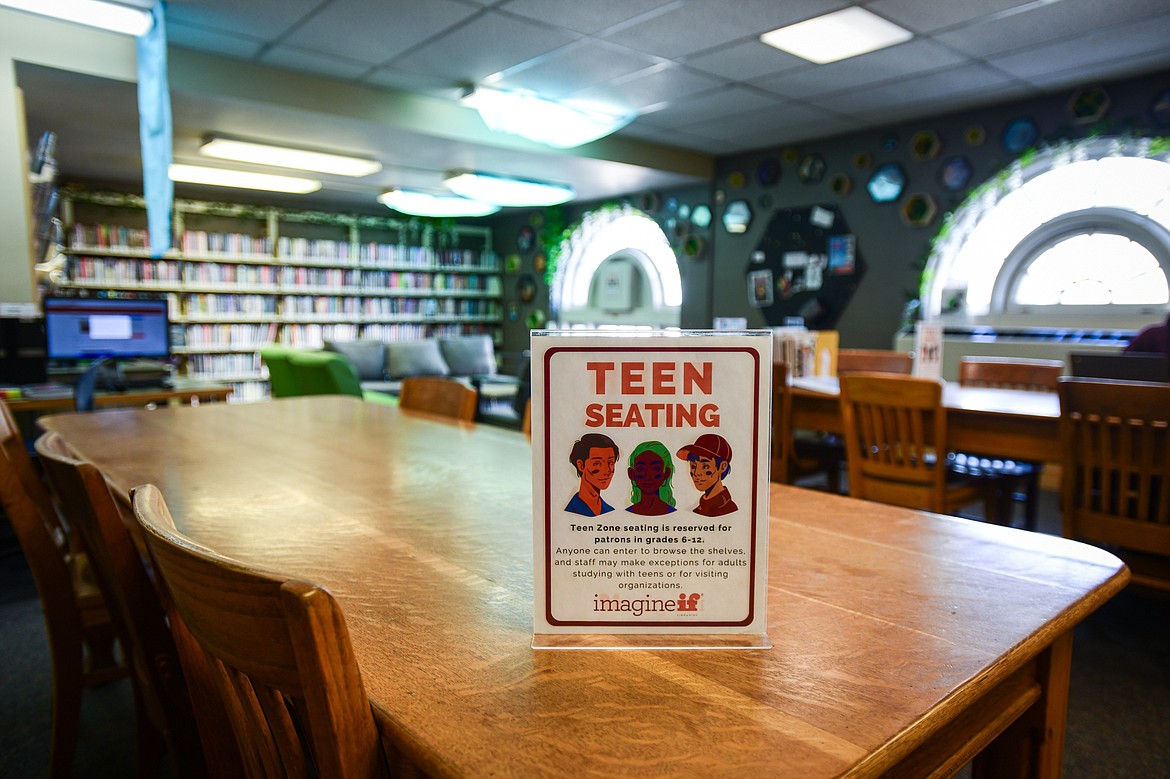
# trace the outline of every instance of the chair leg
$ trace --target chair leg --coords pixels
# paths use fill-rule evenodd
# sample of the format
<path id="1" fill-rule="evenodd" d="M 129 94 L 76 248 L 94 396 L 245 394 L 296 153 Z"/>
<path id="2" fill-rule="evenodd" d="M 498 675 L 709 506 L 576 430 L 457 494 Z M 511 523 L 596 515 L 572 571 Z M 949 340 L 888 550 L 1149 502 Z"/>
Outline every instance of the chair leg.
<path id="1" fill-rule="evenodd" d="M 1035 531 L 1037 527 L 1039 505 L 1039 474 L 1038 471 L 1029 475 L 1026 480 L 1024 486 L 1025 504 L 1025 528 L 1030 531 Z"/>
<path id="2" fill-rule="evenodd" d="M 81 647 L 79 642 L 70 652 L 53 651 L 53 695 L 51 717 L 50 779 L 66 779 L 70 776 L 79 731 L 83 678 Z"/>

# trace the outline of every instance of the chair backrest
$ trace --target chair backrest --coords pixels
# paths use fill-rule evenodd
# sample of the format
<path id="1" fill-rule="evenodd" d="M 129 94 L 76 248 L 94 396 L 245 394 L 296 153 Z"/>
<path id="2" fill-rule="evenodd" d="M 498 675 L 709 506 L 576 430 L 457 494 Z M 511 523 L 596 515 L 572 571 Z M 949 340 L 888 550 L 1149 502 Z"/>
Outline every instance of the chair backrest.
<path id="1" fill-rule="evenodd" d="M 942 380 L 875 373 L 857 373 L 840 376 L 840 400 L 846 447 L 851 496 L 865 499 L 940 512 L 945 510 L 945 463 L 946 415 L 942 403 Z"/>
<path id="2" fill-rule="evenodd" d="M 969 356 L 961 358 L 959 365 L 959 384 L 964 386 L 1018 389 L 1045 392 L 1056 392 L 1059 379 L 1063 372 L 1064 363 L 1059 360 L 1031 359 L 1015 359 L 992 357 Z"/>
<path id="3" fill-rule="evenodd" d="M 1058 389 L 1061 403 L 1062 469 L 1062 507 L 1065 536 L 1108 546 L 1131 565 L 1133 583 L 1170 591 L 1170 385 L 1068 377 L 1061 379 Z"/>
<path id="4" fill-rule="evenodd" d="M 203 750 L 180 660 L 165 612 L 102 473 L 90 463 L 75 458 L 62 439 L 53 432 L 39 437 L 35 447 L 69 525 L 81 537 L 88 553 L 91 567 L 129 658 L 138 704 L 144 707 L 154 729 L 165 739 L 177 776 L 198 776 L 206 773 Z"/>
<path id="5" fill-rule="evenodd" d="M 772 435 L 771 481 L 788 484 L 790 473 L 790 466 L 792 450 L 791 405 L 790 381 L 791 375 L 790 366 L 784 362 L 774 362 L 773 368 Z"/>
<path id="6" fill-rule="evenodd" d="M 468 422 L 474 421 L 477 408 L 478 392 L 456 380 L 432 377 L 409 377 L 402 380 L 399 396 L 399 408 L 425 412 Z"/>
<path id="7" fill-rule="evenodd" d="M 133 491 L 133 509 L 151 555 L 184 622 L 210 663 L 249 776 L 385 777 L 388 773 L 386 759 L 353 652 L 343 612 L 328 591 L 315 584 L 252 568 L 202 547 L 178 532 L 160 492 L 150 484 Z"/>
<path id="8" fill-rule="evenodd" d="M 294 378 L 299 391 L 303 395 L 341 394 L 362 397 L 362 393 L 360 379 L 355 368 L 346 356 L 336 352 L 305 350 L 295 350 L 289 353 L 289 360 Z"/>
<path id="9" fill-rule="evenodd" d="M 839 376 L 850 373 L 861 372 L 879 372 L 911 375 L 913 366 L 913 359 L 909 354 L 892 350 L 858 349 L 839 349 L 837 359 L 837 371 Z"/>
<path id="10" fill-rule="evenodd" d="M 260 348 L 259 353 L 263 363 L 267 366 L 268 370 L 271 395 L 275 398 L 297 396 L 302 394 L 299 388 L 290 363 L 289 356 L 293 350 L 279 345 L 271 345 Z"/>
<path id="11" fill-rule="evenodd" d="M 82 631 L 77 601 L 77 589 L 70 563 L 70 539 L 42 481 L 35 470 L 18 429 L 6 405 L 0 399 L 0 502 L 23 550 L 41 600 L 48 630 L 72 633 L 76 641 L 80 641 Z"/>

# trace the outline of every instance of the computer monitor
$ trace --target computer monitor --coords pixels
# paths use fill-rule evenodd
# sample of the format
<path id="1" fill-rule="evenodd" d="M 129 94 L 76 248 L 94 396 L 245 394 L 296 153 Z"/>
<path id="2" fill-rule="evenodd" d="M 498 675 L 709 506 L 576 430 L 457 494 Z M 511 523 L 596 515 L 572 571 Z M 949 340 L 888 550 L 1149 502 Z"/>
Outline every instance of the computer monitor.
<path id="1" fill-rule="evenodd" d="M 131 299 L 100 297 L 71 298 L 50 296 L 43 301 L 47 354 L 49 360 L 70 363 L 103 358 L 126 359 L 162 359 L 170 356 L 170 334 L 167 299 L 163 298 L 139 298 Z"/>
<path id="2" fill-rule="evenodd" d="M 1170 361 L 1165 354 L 1148 353 L 1103 352 L 1071 352 L 1070 357 L 1070 374 L 1075 377 L 1080 377 L 1166 383 L 1170 382 Z"/>

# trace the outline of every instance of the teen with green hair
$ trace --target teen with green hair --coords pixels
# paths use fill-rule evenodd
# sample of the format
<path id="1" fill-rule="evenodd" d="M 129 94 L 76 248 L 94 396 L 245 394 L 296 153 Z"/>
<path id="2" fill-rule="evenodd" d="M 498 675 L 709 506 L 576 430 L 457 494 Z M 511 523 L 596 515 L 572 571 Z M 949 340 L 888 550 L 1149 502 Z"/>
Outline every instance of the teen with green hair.
<path id="1" fill-rule="evenodd" d="M 673 474 L 671 453 L 660 441 L 648 441 L 640 444 L 630 453 L 628 475 L 632 483 L 631 494 L 631 505 L 626 510 L 632 513 L 643 515 L 661 515 L 676 511 L 671 485 L 671 478 Z"/>

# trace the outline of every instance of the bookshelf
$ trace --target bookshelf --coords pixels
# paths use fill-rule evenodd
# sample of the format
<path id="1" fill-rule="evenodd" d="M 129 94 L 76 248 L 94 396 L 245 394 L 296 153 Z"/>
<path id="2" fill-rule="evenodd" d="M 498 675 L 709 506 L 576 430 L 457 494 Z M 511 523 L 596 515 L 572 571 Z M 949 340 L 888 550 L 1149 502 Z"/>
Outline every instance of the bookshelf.
<path id="1" fill-rule="evenodd" d="M 104 289 L 164 293 L 170 297 L 173 347 L 183 376 L 232 384 L 236 402 L 267 398 L 267 378 L 257 350 L 271 343 L 318 349 L 326 339 L 372 338 L 386 342 L 486 332 L 500 339 L 501 270 L 492 249 L 490 228 L 438 225 L 428 222 L 176 199 L 174 206 L 173 249 L 160 258 L 149 257 L 144 202 L 134 195 L 65 192 L 61 202 L 67 240 L 68 267 L 61 289 Z"/>

